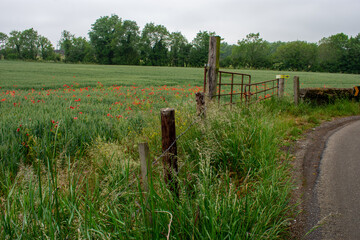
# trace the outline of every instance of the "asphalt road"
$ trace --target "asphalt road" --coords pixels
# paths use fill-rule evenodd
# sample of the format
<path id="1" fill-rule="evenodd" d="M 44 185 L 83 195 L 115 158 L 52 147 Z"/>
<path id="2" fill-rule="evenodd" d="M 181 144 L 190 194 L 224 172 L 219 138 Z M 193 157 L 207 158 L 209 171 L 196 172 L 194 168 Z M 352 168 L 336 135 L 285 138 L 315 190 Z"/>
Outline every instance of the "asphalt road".
<path id="1" fill-rule="evenodd" d="M 322 155 L 319 171 L 319 175 L 315 190 L 316 192 L 319 209 L 319 221 L 320 239 L 335 240 L 344 239 L 360 239 L 360 121 L 355 121 L 339 129 L 329 137 Z"/>
<path id="2" fill-rule="evenodd" d="M 360 239 L 359 229 L 360 231 L 360 174 L 360 116 L 350 116 L 352 117 L 339 118 L 329 122 L 326 122 L 306 133 L 290 151 L 294 156 L 292 176 L 296 187 L 293 192 L 292 197 L 293 203 L 297 203 L 297 214 L 291 225 L 291 239 L 311 240 L 334 239 Z"/>

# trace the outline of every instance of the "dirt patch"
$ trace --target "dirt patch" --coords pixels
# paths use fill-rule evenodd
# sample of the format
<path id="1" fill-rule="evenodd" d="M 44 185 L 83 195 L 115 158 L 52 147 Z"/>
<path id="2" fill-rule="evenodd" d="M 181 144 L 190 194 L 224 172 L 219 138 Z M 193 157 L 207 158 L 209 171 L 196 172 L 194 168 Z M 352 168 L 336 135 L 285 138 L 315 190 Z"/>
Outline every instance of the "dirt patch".
<path id="1" fill-rule="evenodd" d="M 320 162 L 322 157 L 322 154 L 327 142 L 328 138 L 335 132 L 346 125 L 354 121 L 360 120 L 360 116 L 351 116 L 353 117 L 340 118 L 330 122 L 326 122 L 315 128 L 307 132 L 302 139 L 297 141 L 293 148 L 289 150 L 295 157 L 293 163 L 293 177 L 296 184 L 296 188 L 293 192 L 293 202 L 300 202 L 297 208 L 298 214 L 292 223 L 291 228 L 291 235 L 292 239 L 310 239 L 315 240 L 321 237 L 319 229 L 315 229 L 319 221 L 319 206 L 317 199 L 315 188 L 318 179 Z"/>

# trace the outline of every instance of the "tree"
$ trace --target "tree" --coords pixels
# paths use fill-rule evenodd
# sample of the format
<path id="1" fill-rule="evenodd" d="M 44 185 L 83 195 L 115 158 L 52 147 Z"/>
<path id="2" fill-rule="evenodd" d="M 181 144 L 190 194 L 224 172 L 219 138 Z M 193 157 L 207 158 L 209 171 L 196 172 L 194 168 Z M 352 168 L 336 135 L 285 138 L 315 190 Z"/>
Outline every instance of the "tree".
<path id="1" fill-rule="evenodd" d="M 39 36 L 38 41 L 38 45 L 40 57 L 44 60 L 53 60 L 55 57 L 54 49 L 52 43 L 47 38 L 43 36 Z"/>
<path id="2" fill-rule="evenodd" d="M 21 38 L 21 32 L 19 31 L 15 31 L 15 30 L 10 32 L 10 35 L 8 39 L 7 46 L 7 51 L 10 58 L 22 58 L 22 48 L 23 46 Z"/>
<path id="3" fill-rule="evenodd" d="M 192 47 L 190 53 L 190 65 L 194 67 L 200 67 L 207 63 L 208 59 L 209 45 L 209 40 L 210 36 L 216 36 L 215 32 L 201 31 L 199 31 L 193 40 L 192 43 Z"/>
<path id="4" fill-rule="evenodd" d="M 170 34 L 170 38 L 169 45 L 170 43 L 169 61 L 171 66 L 185 66 L 188 62 L 189 55 L 191 46 L 189 46 L 187 39 L 180 33 L 182 32 L 174 32 Z"/>
<path id="5" fill-rule="evenodd" d="M 113 64 L 113 60 L 115 55 L 114 42 L 117 42 L 116 38 L 119 34 L 118 35 L 117 31 L 121 31 L 122 20 L 116 15 L 102 17 L 96 20 L 96 21 L 92 26 L 89 35 L 91 43 L 94 48 L 97 59 L 99 63 L 104 64 Z"/>
<path id="6" fill-rule="evenodd" d="M 38 55 L 38 43 L 39 37 L 38 32 L 32 28 L 23 31 L 20 36 L 20 39 L 22 43 L 22 56 L 25 60 L 26 59 L 36 60 L 36 59 Z"/>
<path id="7" fill-rule="evenodd" d="M 359 74 L 360 72 L 360 33 L 355 37 L 351 37 L 347 43 L 346 45 L 346 49 L 347 49 L 345 57 L 346 59 L 346 72 L 351 73 Z"/>
<path id="8" fill-rule="evenodd" d="M 286 43 L 279 41 L 275 42 L 269 43 L 269 64 L 271 64 L 271 69 L 278 70 L 280 70 L 281 66 L 282 63 L 276 61 L 276 55 L 277 49 L 281 46 L 285 45 Z"/>
<path id="9" fill-rule="evenodd" d="M 5 54 L 5 50 L 8 39 L 8 36 L 4 33 L 0 32 L 0 61 L 4 56 Z"/>
<path id="10" fill-rule="evenodd" d="M 265 41 L 261 38 L 259 33 L 251 33 L 246 36 L 246 38 L 238 42 L 238 46 L 235 46 L 233 52 L 233 58 L 236 65 L 245 67 L 254 68 L 264 68 L 269 67 L 270 51 L 269 43 Z"/>
<path id="11" fill-rule="evenodd" d="M 71 52 L 69 61 L 71 62 L 78 63 L 76 62 L 90 63 L 95 61 L 94 57 L 94 53 L 92 50 L 90 43 L 83 37 L 73 37 L 72 40 Z"/>
<path id="12" fill-rule="evenodd" d="M 220 47 L 220 67 L 228 67 L 233 66 L 232 55 L 231 57 L 232 53 L 234 46 L 235 45 L 229 45 L 229 44 L 225 42 L 221 42 Z"/>
<path id="13" fill-rule="evenodd" d="M 115 64 L 134 65 L 139 64 L 139 59 L 140 55 L 138 50 L 140 38 L 139 33 L 139 27 L 135 21 L 125 20 L 120 27 L 116 29 L 115 36 L 113 39 L 111 44 L 114 51 L 114 57 L 111 61 Z"/>
<path id="14" fill-rule="evenodd" d="M 34 60 L 37 58 L 38 54 L 38 44 L 39 36 L 37 32 L 32 28 L 31 28 L 20 32 L 22 31 L 14 31 L 10 32 L 10 36 L 8 39 L 6 49 L 7 47 L 8 57 L 12 58 L 25 59 L 29 59 Z"/>
<path id="15" fill-rule="evenodd" d="M 61 39 L 59 43 L 61 48 L 64 52 L 66 62 L 78 63 L 79 62 L 91 63 L 95 62 L 95 53 L 90 43 L 83 37 L 76 37 L 68 31 L 64 30 Z"/>
<path id="16" fill-rule="evenodd" d="M 169 33 L 167 29 L 162 25 L 156 25 L 153 23 L 147 23 L 142 31 L 141 38 L 141 60 L 143 64 L 148 65 L 167 65 L 168 59 L 167 52 L 168 54 L 169 38 Z"/>
<path id="17" fill-rule="evenodd" d="M 276 62 L 280 70 L 285 70 L 302 71 L 300 70 L 309 71 L 314 70 L 316 67 L 317 49 L 317 45 L 314 43 L 309 43 L 302 41 L 292 41 L 294 42 L 289 42 L 285 44 L 278 47 L 275 54 Z"/>
<path id="18" fill-rule="evenodd" d="M 348 36 L 343 33 L 338 33 L 340 34 L 333 35 L 327 38 L 323 38 L 319 43 L 319 49 L 318 58 L 320 70 L 324 71 L 335 72 L 340 72 L 345 70 L 346 60 L 345 61 L 346 49 L 346 45 L 349 40 Z"/>
<path id="19" fill-rule="evenodd" d="M 69 60 L 70 59 L 72 44 L 72 39 L 75 37 L 68 31 L 64 30 L 61 35 L 60 41 L 59 42 L 60 48 L 64 53 L 65 57 L 65 61 Z"/>

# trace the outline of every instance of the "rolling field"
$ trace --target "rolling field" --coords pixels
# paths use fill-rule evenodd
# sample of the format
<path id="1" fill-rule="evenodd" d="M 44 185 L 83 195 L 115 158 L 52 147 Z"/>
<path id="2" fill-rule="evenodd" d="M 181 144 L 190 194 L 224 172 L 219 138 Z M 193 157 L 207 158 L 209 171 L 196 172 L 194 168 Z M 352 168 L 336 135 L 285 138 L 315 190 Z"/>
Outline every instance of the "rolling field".
<path id="1" fill-rule="evenodd" d="M 181 68 L 159 67 L 127 66 L 110 66 L 92 65 L 70 64 L 61 64 L 22 62 L 0 61 L 0 85 L 3 90 L 28 89 L 54 89 L 63 87 L 64 84 L 70 85 L 77 83 L 82 87 L 90 86 L 95 87 L 100 82 L 105 86 L 110 86 L 114 85 L 121 86 L 130 86 L 135 85 L 145 87 L 152 87 L 165 85 L 172 86 L 180 86 L 189 84 L 194 87 L 197 86 L 203 86 L 203 74 L 204 70 L 201 68 Z M 350 87 L 360 84 L 360 76 L 353 74 L 323 73 L 275 71 L 261 70 L 229 70 L 231 71 L 251 74 L 253 81 L 263 81 L 273 79 L 279 74 L 289 75 L 290 79 L 287 80 L 286 88 L 289 92 L 292 88 L 292 77 L 296 75 L 299 76 L 303 87 L 342 87 Z"/>
<path id="2" fill-rule="evenodd" d="M 80 65 L 0 61 L 0 239 L 58 238 L 63 239 L 139 239 L 177 239 L 272 239 L 287 238 L 293 208 L 289 203 L 289 196 L 292 186 L 289 177 L 289 157 L 278 148 L 299 136 L 302 131 L 317 124 L 322 120 L 341 115 L 359 114 L 358 103 L 339 102 L 325 109 L 304 104 L 294 108 L 290 96 L 284 100 L 273 99 L 249 108 L 217 109 L 207 112 L 206 124 L 198 123 L 189 128 L 190 124 L 196 120 L 195 93 L 203 90 L 203 69 L 156 67 Z M 179 179 L 181 187 L 179 199 L 174 198 L 163 182 L 161 160 L 157 159 L 161 152 L 161 132 L 159 110 L 165 107 L 175 108 L 177 134 L 187 131 L 178 141 Z M 350 87 L 360 84 L 359 75 L 332 74 L 237 70 L 235 71 L 251 74 L 254 82 L 273 79 L 276 74 L 290 74 L 286 87 L 288 96 L 292 91 L 292 76 L 299 75 L 303 87 Z M 151 158 L 153 162 L 153 178 L 148 195 L 143 194 L 139 177 L 138 142 L 149 142 Z"/>

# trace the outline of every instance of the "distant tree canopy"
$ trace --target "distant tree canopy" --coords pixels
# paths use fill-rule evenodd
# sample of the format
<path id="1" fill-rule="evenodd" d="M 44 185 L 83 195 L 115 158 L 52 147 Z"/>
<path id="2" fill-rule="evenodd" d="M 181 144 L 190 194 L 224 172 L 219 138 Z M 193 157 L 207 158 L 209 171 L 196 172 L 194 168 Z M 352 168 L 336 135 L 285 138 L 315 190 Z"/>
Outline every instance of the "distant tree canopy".
<path id="1" fill-rule="evenodd" d="M 5 33 L 0 33 L 0 53 L 7 59 L 24 59 L 35 60 L 39 59 L 46 60 L 52 60 L 55 58 L 54 49 L 50 41 L 46 37 L 39 35 L 37 31 L 31 28 L 20 32 L 22 31 L 11 31 L 8 37 Z"/>
<path id="2" fill-rule="evenodd" d="M 91 26 L 89 33 L 89 40 L 83 37 L 77 37 L 64 29 L 58 44 L 60 51 L 55 51 L 53 46 L 47 38 L 40 35 L 33 28 L 22 31 L 12 31 L 8 35 L 0 32 L 0 57 L 7 59 L 40 60 L 60 60 L 73 63 L 89 63 L 123 65 L 172 66 L 181 67 L 202 67 L 207 62 L 208 54 L 209 36 L 215 36 L 216 32 L 200 31 L 190 43 L 181 32 L 169 32 L 165 26 L 147 23 L 141 31 L 136 21 L 124 20 L 116 15 L 99 17 Z M 360 33 L 355 37 L 350 37 L 342 33 L 323 38 L 317 43 L 311 43 L 303 41 L 281 42 L 269 42 L 261 38 L 259 33 L 249 33 L 245 38 L 232 45 L 225 42 L 221 42 L 220 66 L 228 68 L 241 68 L 310 71 L 360 73 Z"/>

